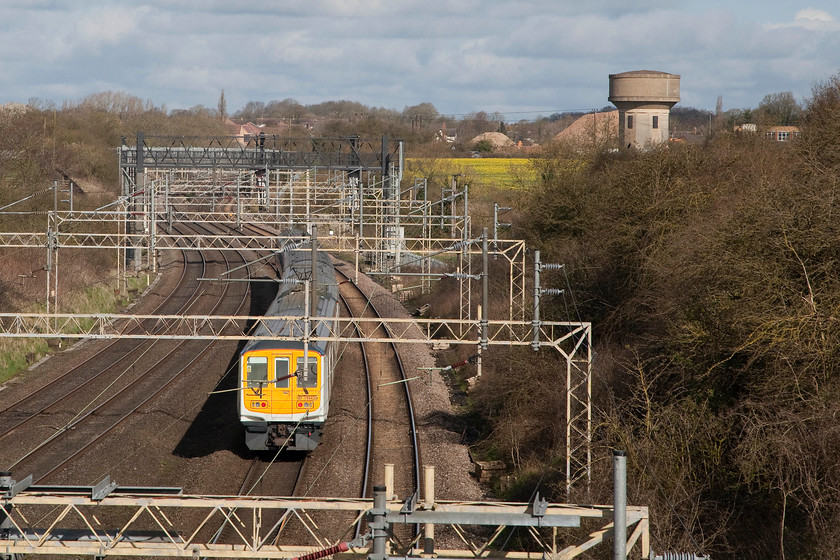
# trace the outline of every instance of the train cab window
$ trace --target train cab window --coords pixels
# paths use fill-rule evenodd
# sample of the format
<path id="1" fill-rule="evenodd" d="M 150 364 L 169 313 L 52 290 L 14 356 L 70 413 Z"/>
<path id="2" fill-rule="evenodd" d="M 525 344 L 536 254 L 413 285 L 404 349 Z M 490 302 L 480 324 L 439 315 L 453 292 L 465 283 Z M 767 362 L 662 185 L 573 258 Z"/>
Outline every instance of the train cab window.
<path id="1" fill-rule="evenodd" d="M 317 359 L 314 357 L 309 357 L 308 362 L 309 367 L 307 372 L 303 366 L 303 357 L 297 357 L 297 371 L 304 370 L 304 371 L 302 376 L 297 379 L 297 386 L 303 388 L 312 388 L 316 387 L 318 382 L 317 377 Z"/>
<path id="2" fill-rule="evenodd" d="M 258 388 L 264 386 L 268 378 L 268 361 L 267 357 L 257 356 L 249 356 L 247 360 L 246 378 L 248 387 Z"/>
<path id="3" fill-rule="evenodd" d="M 288 357 L 283 358 L 275 358 L 274 368 L 275 378 L 275 387 L 280 388 L 289 388 L 289 363 L 290 361 Z"/>

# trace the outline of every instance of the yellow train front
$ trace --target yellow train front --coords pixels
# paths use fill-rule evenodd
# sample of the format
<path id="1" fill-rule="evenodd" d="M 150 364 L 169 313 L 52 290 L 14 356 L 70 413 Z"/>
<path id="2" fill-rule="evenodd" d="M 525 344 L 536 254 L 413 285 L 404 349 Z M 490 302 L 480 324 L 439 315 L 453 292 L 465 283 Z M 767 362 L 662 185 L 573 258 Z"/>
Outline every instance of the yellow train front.
<path id="1" fill-rule="evenodd" d="M 308 367 L 304 367 L 304 343 L 297 340 L 283 340 L 279 337 L 289 337 L 288 319 L 273 321 L 268 319 L 265 326 L 254 332 L 259 336 L 278 336 L 277 340 L 251 340 L 240 353 L 240 377 L 239 406 L 240 420 L 244 427 L 246 444 L 250 450 L 275 450 L 306 451 L 314 449 L 318 445 L 328 413 L 337 355 L 337 341 L 313 341 L 308 344 Z M 289 283 L 289 279 L 311 279 L 311 253 L 300 252 L 287 257 L 283 267 L 283 277 L 288 280 L 279 287 L 278 296 L 266 312 L 267 317 L 302 317 L 305 313 L 304 285 Z M 314 333 L 315 337 L 328 337 L 334 332 L 333 328 L 338 316 L 338 292 L 333 265 L 327 254 L 319 253 L 316 278 L 318 287 L 313 293 L 317 299 L 316 316 L 332 320 L 316 322 Z"/>

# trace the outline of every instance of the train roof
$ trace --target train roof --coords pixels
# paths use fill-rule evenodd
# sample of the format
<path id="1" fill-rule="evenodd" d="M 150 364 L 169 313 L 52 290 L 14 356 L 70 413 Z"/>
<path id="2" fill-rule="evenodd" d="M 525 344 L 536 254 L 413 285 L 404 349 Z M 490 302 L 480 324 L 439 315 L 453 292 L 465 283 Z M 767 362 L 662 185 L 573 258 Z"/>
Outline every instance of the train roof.
<path id="1" fill-rule="evenodd" d="M 281 275 L 284 282 L 280 283 L 277 295 L 266 311 L 264 316 L 269 317 L 255 330 L 254 335 L 265 336 L 300 337 L 303 327 L 302 320 L 291 330 L 288 321 L 270 319 L 270 317 L 301 317 L 306 314 L 305 303 L 305 285 L 301 283 L 293 283 L 292 280 L 311 280 L 312 258 L 310 249 L 297 249 L 282 254 L 283 269 Z M 339 302 L 338 287 L 335 276 L 334 264 L 331 257 L 323 251 L 318 251 L 316 268 L 317 288 L 314 292 L 317 296 L 315 317 L 334 317 Z M 276 347 L 279 342 L 269 340 L 251 340 L 242 351 Z M 318 321 L 313 334 L 317 337 L 327 337 L 331 335 L 330 326 Z M 287 341 L 281 341 L 284 348 L 303 349 L 303 343 L 299 341 Z M 323 352 L 326 342 L 310 342 L 310 348 Z"/>

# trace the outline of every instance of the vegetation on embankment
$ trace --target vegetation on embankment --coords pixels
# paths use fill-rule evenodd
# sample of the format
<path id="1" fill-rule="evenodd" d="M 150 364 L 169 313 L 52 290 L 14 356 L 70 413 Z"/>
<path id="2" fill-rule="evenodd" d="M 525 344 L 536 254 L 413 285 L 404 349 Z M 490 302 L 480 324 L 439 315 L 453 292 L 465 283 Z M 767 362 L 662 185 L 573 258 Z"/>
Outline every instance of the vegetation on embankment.
<path id="1" fill-rule="evenodd" d="M 840 234 L 837 203 L 840 166 L 840 76 L 816 87 L 803 116 L 801 139 L 785 146 L 753 135 L 720 135 L 704 145 L 673 145 L 640 153 L 597 155 L 583 168 L 576 164 L 581 156 L 558 147 L 537 161 L 540 182 L 521 205 L 516 224 L 547 262 L 565 263 L 578 314 L 568 318 L 563 300 L 545 301 L 543 317 L 592 321 L 595 340 L 593 396 L 595 401 L 592 495 L 579 491 L 573 499 L 610 502 L 610 448 L 627 449 L 631 503 L 650 506 L 654 549 L 702 551 L 716 558 L 833 558 L 840 533 L 840 472 L 836 467 L 840 441 Z M 495 359 L 472 396 L 474 412 L 486 428 L 484 447 L 522 467 L 520 491 L 526 498 L 538 482 L 541 495 L 564 501 L 564 397 L 556 394 L 564 379 L 548 358 L 533 358 L 527 351 Z"/>
<path id="2" fill-rule="evenodd" d="M 193 134 L 223 133 L 224 129 L 218 117 L 202 111 L 171 113 L 127 94 L 108 92 L 88 97 L 76 104 L 68 104 L 59 109 L 46 103 L 23 106 L 3 106 L 0 111 L 0 207 L 6 208 L 0 218 L 0 232 L 46 232 L 48 225 L 47 211 L 53 210 L 56 199 L 51 188 L 56 180 L 62 188 L 57 197 L 60 211 L 69 209 L 67 185 L 63 181 L 67 176 L 77 184 L 73 194 L 74 210 L 91 210 L 114 201 L 120 192 L 116 152 L 121 136 L 134 137 L 139 130 L 149 134 L 178 134 L 186 130 Z M 58 251 L 58 268 L 52 270 L 51 284 L 55 285 L 55 274 L 58 273 L 58 311 L 66 313 L 111 313 L 128 303 L 116 294 L 116 253 L 102 249 L 77 249 L 63 248 Z M 45 312 L 48 257 L 46 248 L 5 248 L 0 251 L 0 308 L 4 312 Z M 1 338 L 0 343 L 0 383 L 56 349 L 60 341 L 43 339 L 21 339 Z M 59 226 L 65 232 L 77 227 L 96 228 L 98 233 L 115 231 L 115 224 L 80 225 L 70 222 Z M 135 289 L 145 283 L 145 276 L 128 280 Z"/>
<path id="3" fill-rule="evenodd" d="M 68 293 L 67 301 L 62 301 L 61 313 L 94 314 L 106 314 L 115 313 L 126 306 L 140 293 L 146 288 L 146 275 L 127 278 L 127 295 L 122 295 L 120 290 L 115 288 L 113 281 L 109 284 L 99 283 L 77 292 Z M 0 338 L 0 383 L 7 381 L 24 369 L 37 362 L 49 354 L 69 344 L 75 343 L 78 339 L 72 338 L 61 339 L 45 338 Z M 37 313 L 46 311 L 43 305 L 37 304 L 28 312 Z M 90 328 L 90 324 L 79 323 L 82 329 Z"/>

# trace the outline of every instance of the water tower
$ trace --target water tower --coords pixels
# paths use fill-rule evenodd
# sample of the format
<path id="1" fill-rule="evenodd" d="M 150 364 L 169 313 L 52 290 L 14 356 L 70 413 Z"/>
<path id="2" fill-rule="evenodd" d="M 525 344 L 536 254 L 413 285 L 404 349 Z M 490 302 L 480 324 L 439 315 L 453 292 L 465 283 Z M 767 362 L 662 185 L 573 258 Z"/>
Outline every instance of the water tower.
<path id="1" fill-rule="evenodd" d="M 609 75 L 609 100 L 619 109 L 619 145 L 623 148 L 633 147 L 643 149 L 651 144 L 663 142 L 669 140 L 669 124 L 670 108 L 679 101 L 680 76 L 663 72 L 642 70 Z"/>

